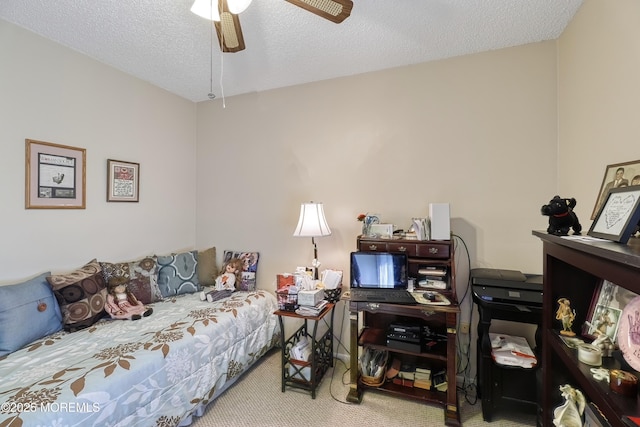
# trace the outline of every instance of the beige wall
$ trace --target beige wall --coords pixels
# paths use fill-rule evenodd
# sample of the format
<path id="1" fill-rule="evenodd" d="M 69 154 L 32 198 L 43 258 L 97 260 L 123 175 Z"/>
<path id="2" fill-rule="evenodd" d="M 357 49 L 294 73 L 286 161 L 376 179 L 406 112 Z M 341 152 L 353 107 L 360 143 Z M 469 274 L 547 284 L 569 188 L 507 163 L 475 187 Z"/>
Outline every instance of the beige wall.
<path id="1" fill-rule="evenodd" d="M 123 261 L 155 253 L 164 253 L 183 248 L 192 248 L 195 242 L 195 108 L 194 104 L 6 22 L 0 20 L 0 242 L 0 283 L 14 282 L 50 270 L 61 272 L 75 268 L 94 258 L 106 261 Z M 87 185 L 86 210 L 24 210 L 25 138 L 85 148 L 87 159 L 86 181 Z M 106 203 L 106 162 L 108 158 L 140 163 L 141 185 L 139 203 Z"/>
<path id="2" fill-rule="evenodd" d="M 566 194 L 576 197 L 579 203 L 578 213 L 588 229 L 590 218 L 603 178 L 606 165 L 640 160 L 640 42 L 640 2 L 633 0 L 586 0 L 559 40 L 559 161 L 559 188 Z"/>
<path id="3" fill-rule="evenodd" d="M 258 279 L 262 288 L 270 288 L 276 273 L 290 271 L 312 259 L 311 241 L 292 237 L 301 201 L 323 201 L 333 236 L 317 239 L 321 259 L 326 267 L 348 270 L 348 253 L 353 250 L 360 226 L 355 217 L 362 212 L 378 212 L 384 222 L 391 222 L 406 230 L 412 217 L 428 215 L 429 202 L 450 202 L 453 232 L 463 238 L 470 249 L 472 266 L 520 269 L 527 272 L 541 272 L 540 244 L 531 234 L 532 229 L 546 228 L 547 220 L 540 215 L 540 207 L 556 192 L 556 42 L 546 42 L 391 70 L 229 98 L 224 109 L 221 99 L 198 104 L 198 201 L 197 216 L 198 244 L 213 242 L 222 249 L 250 249 L 260 251 L 262 256 Z M 468 269 L 466 255 L 458 260 L 460 272 Z"/>
<path id="4" fill-rule="evenodd" d="M 451 205 L 452 231 L 467 243 L 472 267 L 508 268 L 537 274 L 542 272 L 541 243 L 531 235 L 531 229 L 546 229 L 547 219 L 540 214 L 540 207 L 557 192 L 556 51 L 555 42 L 546 42 L 431 63 L 230 98 L 223 109 L 222 99 L 198 104 L 197 216 L 198 246 L 211 241 L 220 249 L 260 251 L 258 286 L 273 291 L 276 273 L 291 272 L 297 265 L 308 265 L 313 256 L 310 239 L 292 237 L 301 202 L 322 200 L 333 235 L 316 239 L 322 266 L 344 270 L 348 284 L 349 254 L 354 248 L 361 224 L 355 220 L 358 213 L 377 212 L 383 220 L 407 229 L 412 217 L 427 216 L 429 202 L 447 202 Z M 464 245 L 457 239 L 458 290 L 463 310 L 462 320 L 468 322 L 473 308 L 469 291 L 463 301 L 470 266 Z M 341 334 L 343 343 L 348 343 L 348 327 L 343 303 L 338 304 L 336 323 L 345 322 Z M 522 336 L 522 326 L 503 324 L 501 332 L 508 333 L 515 328 Z M 475 345 L 470 348 L 472 366 L 475 362 Z M 471 319 L 473 338 L 478 315 Z"/>

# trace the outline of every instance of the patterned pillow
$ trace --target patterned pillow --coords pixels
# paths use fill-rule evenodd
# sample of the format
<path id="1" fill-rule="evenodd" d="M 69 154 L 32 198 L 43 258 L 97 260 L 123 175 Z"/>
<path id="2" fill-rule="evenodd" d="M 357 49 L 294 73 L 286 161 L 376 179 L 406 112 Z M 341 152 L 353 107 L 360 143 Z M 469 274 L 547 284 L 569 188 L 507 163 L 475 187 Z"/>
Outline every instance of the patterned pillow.
<path id="1" fill-rule="evenodd" d="M 256 288 L 256 278 L 259 256 L 259 252 L 238 252 L 225 250 L 223 261 L 225 263 L 232 258 L 240 258 L 243 262 L 242 281 L 240 285 L 236 284 L 237 290 L 248 291 L 254 291 Z"/>
<path id="2" fill-rule="evenodd" d="M 51 275 L 46 278 L 50 285 L 61 309 L 64 326 L 64 329 L 71 332 L 91 326 L 104 315 L 104 306 L 106 299 L 106 285 L 101 270 L 100 264 L 95 259 L 69 274 Z"/>
<path id="3" fill-rule="evenodd" d="M 216 261 L 216 248 L 213 247 L 205 250 L 198 251 L 198 266 L 197 264 L 198 279 L 201 286 L 213 286 L 215 283 L 215 279 L 218 275 L 218 271 Z"/>
<path id="4" fill-rule="evenodd" d="M 194 251 L 180 253 L 167 256 L 157 256 L 158 269 L 158 283 L 162 296 L 166 297 L 188 293 L 193 293 L 201 291 L 197 272 L 198 260 L 198 252 Z"/>
<path id="5" fill-rule="evenodd" d="M 114 277 L 123 277 L 128 280 L 127 287 L 143 304 L 147 304 L 162 300 L 162 295 L 157 283 L 158 279 L 158 267 L 155 256 L 130 262 L 116 263 L 100 262 L 105 282 L 108 284 L 110 279 Z"/>
<path id="6" fill-rule="evenodd" d="M 47 272 L 27 281 L 12 285 L 0 286 L 0 357 L 17 350 L 34 341 L 59 331 L 62 327 L 62 318 L 59 306 L 45 277 L 51 273 Z"/>

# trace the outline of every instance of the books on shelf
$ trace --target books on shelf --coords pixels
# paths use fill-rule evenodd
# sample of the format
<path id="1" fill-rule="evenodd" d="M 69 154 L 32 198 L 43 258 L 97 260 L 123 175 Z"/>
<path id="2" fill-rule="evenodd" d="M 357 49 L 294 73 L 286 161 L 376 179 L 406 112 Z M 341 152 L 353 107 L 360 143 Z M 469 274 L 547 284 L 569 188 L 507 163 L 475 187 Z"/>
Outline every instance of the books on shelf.
<path id="1" fill-rule="evenodd" d="M 432 385 L 431 376 L 431 370 L 428 368 L 420 367 L 416 367 L 414 383 L 414 387 L 419 388 L 430 390 Z"/>
<path id="2" fill-rule="evenodd" d="M 411 361 L 403 361 L 400 368 L 398 375 L 399 378 L 407 380 L 414 381 L 416 368 L 415 362 Z"/>

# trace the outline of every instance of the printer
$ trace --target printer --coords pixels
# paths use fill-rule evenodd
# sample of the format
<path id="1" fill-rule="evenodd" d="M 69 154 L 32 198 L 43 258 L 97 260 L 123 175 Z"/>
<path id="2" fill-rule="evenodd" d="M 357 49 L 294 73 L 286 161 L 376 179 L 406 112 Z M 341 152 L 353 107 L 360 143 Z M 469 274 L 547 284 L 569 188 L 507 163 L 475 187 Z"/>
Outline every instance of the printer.
<path id="1" fill-rule="evenodd" d="M 543 279 L 543 275 L 524 274 L 519 271 L 513 270 L 482 268 L 475 268 L 470 271 L 470 277 L 474 299 L 490 302 L 512 304 L 526 306 L 542 306 Z"/>
<path id="2" fill-rule="evenodd" d="M 492 319 L 497 319 L 537 325 L 535 336 L 535 347 L 539 352 L 542 318 L 543 288 L 543 276 L 539 275 L 524 274 L 519 271 L 499 269 L 478 268 L 470 270 L 470 275 L 473 297 L 479 312 L 477 347 L 477 365 L 479 392 L 482 397 L 482 412 L 484 421 L 491 421 L 496 409 L 505 408 L 512 410 L 517 407 L 528 412 L 536 414 L 539 391 L 536 378 L 536 369 L 526 369 L 510 366 L 504 367 L 494 363 L 490 331 Z"/>

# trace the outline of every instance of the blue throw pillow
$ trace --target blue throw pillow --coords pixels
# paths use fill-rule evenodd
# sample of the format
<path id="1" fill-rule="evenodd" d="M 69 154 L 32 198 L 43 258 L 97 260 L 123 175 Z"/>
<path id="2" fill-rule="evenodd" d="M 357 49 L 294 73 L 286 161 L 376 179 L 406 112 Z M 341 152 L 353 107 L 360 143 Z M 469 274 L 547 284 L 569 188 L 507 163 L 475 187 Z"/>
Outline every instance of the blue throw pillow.
<path id="1" fill-rule="evenodd" d="M 158 286 L 163 297 L 168 297 L 182 294 L 199 292 L 201 288 L 197 274 L 198 254 L 196 250 L 192 251 L 175 254 L 168 256 L 157 256 L 158 272 Z"/>
<path id="2" fill-rule="evenodd" d="M 52 273 L 48 272 L 29 280 L 18 284 L 0 286 L 0 357 L 13 352 L 30 343 L 62 329 L 62 318 L 60 308 L 46 279 L 46 277 Z"/>

